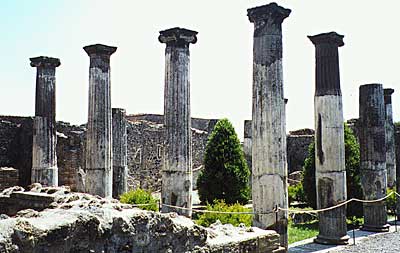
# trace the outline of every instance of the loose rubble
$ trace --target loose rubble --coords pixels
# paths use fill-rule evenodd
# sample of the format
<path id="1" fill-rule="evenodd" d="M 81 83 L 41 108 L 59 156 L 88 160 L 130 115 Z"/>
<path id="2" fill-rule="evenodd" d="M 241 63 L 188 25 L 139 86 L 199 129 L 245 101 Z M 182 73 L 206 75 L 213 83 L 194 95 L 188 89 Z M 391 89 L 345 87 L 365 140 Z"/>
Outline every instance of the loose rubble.
<path id="1" fill-rule="evenodd" d="M 242 226 L 238 227 L 216 223 L 209 228 L 205 228 L 197 225 L 190 219 L 173 213 L 159 213 L 141 210 L 128 204 L 123 204 L 114 199 L 107 199 L 84 193 L 71 192 L 68 187 L 43 187 L 39 184 L 33 184 L 27 189 L 20 187 L 9 188 L 0 193 L 0 253 L 30 252 L 34 253 L 45 252 L 179 252 L 284 252 L 279 246 L 279 236 L 276 232 Z"/>

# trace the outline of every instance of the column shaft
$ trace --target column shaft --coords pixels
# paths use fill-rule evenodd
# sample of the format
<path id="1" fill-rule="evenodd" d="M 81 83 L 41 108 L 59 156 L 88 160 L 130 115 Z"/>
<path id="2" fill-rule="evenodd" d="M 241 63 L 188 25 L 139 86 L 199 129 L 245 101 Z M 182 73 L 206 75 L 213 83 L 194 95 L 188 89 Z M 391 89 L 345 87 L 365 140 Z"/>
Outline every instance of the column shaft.
<path id="1" fill-rule="evenodd" d="M 127 191 L 127 176 L 128 171 L 127 164 L 127 134 L 126 121 L 125 117 L 126 113 L 124 109 L 114 108 L 112 110 L 112 129 L 113 137 L 112 135 L 113 153 L 113 198 L 119 198 L 119 196 Z"/>
<path id="2" fill-rule="evenodd" d="M 86 137 L 86 154 L 85 158 L 86 180 L 86 191 L 91 194 L 98 195 L 102 197 L 112 197 L 112 119 L 111 104 L 110 81 L 110 57 L 116 50 L 116 48 L 98 44 L 84 47 L 84 49 L 90 57 L 89 80 L 89 102 L 88 119 Z"/>
<path id="3" fill-rule="evenodd" d="M 346 187 L 345 153 L 344 138 L 344 125 L 342 100 L 340 83 L 339 64 L 338 47 L 343 46 L 343 36 L 333 32 L 310 36 L 309 38 L 315 46 L 316 57 L 315 95 L 314 99 L 316 136 L 315 141 L 315 152 L 317 207 L 321 209 L 334 206 L 346 200 L 347 196 Z M 347 244 L 349 237 L 347 236 L 346 215 L 346 208 L 345 206 L 328 211 L 319 214 L 319 234 L 315 241 L 324 244 Z"/>
<path id="4" fill-rule="evenodd" d="M 361 182 L 363 190 L 364 198 L 368 200 L 374 200 L 386 196 L 387 180 L 386 162 L 385 117 L 385 110 L 382 84 L 368 84 L 360 86 L 359 101 L 359 109 L 360 113 L 359 120 L 361 128 L 360 129 L 360 162 Z M 363 230 L 380 232 L 388 230 L 385 201 L 375 203 L 364 203 L 364 223 Z"/>
<path id="5" fill-rule="evenodd" d="M 384 89 L 385 116 L 385 122 L 386 144 L 386 159 L 387 179 L 387 183 L 390 188 L 395 187 L 396 177 L 396 157 L 395 152 L 394 129 L 393 116 L 392 103 L 392 99 L 391 97 L 394 91 L 393 89 Z"/>
<path id="6" fill-rule="evenodd" d="M 281 25 L 284 19 L 289 16 L 290 11 L 274 3 L 247 10 L 250 22 L 254 23 L 253 66 L 253 88 L 252 131 L 252 195 L 254 211 L 266 213 L 277 207 L 288 209 L 287 180 L 286 131 L 285 112 L 285 105 L 283 89 L 282 54 L 282 30 Z M 277 219 L 275 213 L 254 215 L 253 225 L 265 229 L 275 229 L 280 235 L 280 245 L 287 248 L 287 211 L 279 211 Z"/>
<path id="7" fill-rule="evenodd" d="M 197 32 L 179 28 L 175 28 L 164 31 L 160 31 L 159 41 L 167 44 L 165 51 L 165 78 L 164 101 L 164 114 L 165 134 L 164 157 L 162 176 L 162 203 L 169 205 L 188 208 L 192 208 L 192 144 L 191 127 L 190 104 L 190 89 L 189 68 L 190 62 L 189 43 L 195 43 L 197 39 L 196 36 Z M 187 216 L 191 217 L 191 210 L 176 209 L 163 206 L 162 212 L 174 211 Z"/>
<path id="8" fill-rule="evenodd" d="M 55 119 L 56 115 L 55 100 L 55 92 L 56 80 L 55 75 L 56 69 L 60 64 L 59 59 L 47 57 L 38 57 L 34 58 L 31 58 L 31 66 L 37 68 L 36 83 L 35 112 L 35 117 L 33 121 L 33 140 L 32 163 L 32 167 L 31 182 L 49 186 L 58 186 L 58 174 L 56 150 L 56 123 Z"/>

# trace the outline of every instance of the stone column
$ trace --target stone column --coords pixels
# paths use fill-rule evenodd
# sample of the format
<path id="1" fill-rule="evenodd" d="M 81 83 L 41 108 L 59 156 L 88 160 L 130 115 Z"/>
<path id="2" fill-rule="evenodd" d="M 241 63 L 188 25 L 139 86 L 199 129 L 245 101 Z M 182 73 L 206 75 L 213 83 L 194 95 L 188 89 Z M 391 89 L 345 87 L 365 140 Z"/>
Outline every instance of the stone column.
<path id="1" fill-rule="evenodd" d="M 162 190 L 161 195 L 163 204 L 188 208 L 192 208 L 192 144 L 191 127 L 190 104 L 190 86 L 189 69 L 190 61 L 189 44 L 197 41 L 197 32 L 180 28 L 173 28 L 160 32 L 159 41 L 166 44 L 165 55 L 165 74 L 164 107 L 165 141 L 162 177 Z M 171 208 L 163 206 L 162 211 L 164 212 L 173 211 L 191 217 L 191 211 Z"/>
<path id="2" fill-rule="evenodd" d="M 115 52 L 117 48 L 104 45 L 97 44 L 84 47 L 84 49 L 90 58 L 89 79 L 89 102 L 88 119 L 86 137 L 85 161 L 86 177 L 86 192 L 103 197 L 112 197 L 112 116 L 111 105 L 110 82 L 110 56 Z"/>
<path id="3" fill-rule="evenodd" d="M 383 89 L 381 84 L 368 84 L 360 86 L 359 92 L 359 114 L 360 136 L 360 165 L 361 181 L 364 198 L 368 200 L 375 200 L 386 196 L 387 181 L 386 160 L 385 129 L 385 111 Z M 386 208 L 385 201 L 374 203 L 363 203 L 364 213 L 364 223 L 363 228 L 364 230 L 377 232 L 388 231 L 389 226 L 387 222 Z"/>
<path id="4" fill-rule="evenodd" d="M 284 19 L 288 17 L 291 11 L 281 7 L 274 3 L 246 10 L 250 21 L 254 23 L 253 70 L 252 147 L 252 188 L 253 208 L 255 212 L 267 213 L 277 207 L 288 208 L 287 182 L 286 130 L 285 113 L 285 105 L 283 89 L 282 56 L 282 30 L 281 26 Z M 280 234 L 281 246 L 287 247 L 287 211 L 279 211 L 277 222 L 275 213 L 254 215 L 253 225 L 265 229 L 274 229 Z"/>
<path id="5" fill-rule="evenodd" d="M 316 59 L 315 92 L 314 102 L 315 114 L 315 160 L 316 172 L 315 172 L 317 203 L 317 208 L 322 209 L 336 205 L 347 200 L 344 135 L 344 128 L 343 109 L 340 82 L 338 47 L 344 46 L 343 39 L 344 36 L 331 32 L 308 37 L 315 46 Z M 346 214 L 346 207 L 343 206 L 332 210 L 319 213 L 319 234 L 315 240 L 317 243 L 328 244 L 348 244 L 349 235 L 347 237 Z"/>
<path id="6" fill-rule="evenodd" d="M 33 121 L 33 140 L 32 163 L 32 167 L 31 182 L 49 186 L 58 186 L 58 173 L 56 151 L 56 144 L 57 140 L 56 133 L 56 106 L 56 99 L 55 95 L 56 79 L 55 77 L 56 67 L 60 66 L 60 60 L 56 58 L 45 57 L 41 56 L 41 57 L 30 58 L 30 65 L 37 68 L 36 83 L 35 112 L 35 117 Z"/>
<path id="7" fill-rule="evenodd" d="M 400 192 L 400 126 L 396 126 L 396 124 L 394 128 L 395 145 L 395 149 L 396 169 L 396 190 L 399 194 Z M 397 203 L 396 210 L 397 218 L 399 221 L 400 217 L 400 197 L 397 196 Z"/>
<path id="8" fill-rule="evenodd" d="M 251 156 L 252 146 L 252 138 L 251 134 L 252 128 L 252 121 L 250 120 L 245 120 L 244 123 L 244 132 L 243 149 L 249 168 L 253 167 L 252 166 L 251 164 L 251 160 L 252 154 Z"/>
<path id="9" fill-rule="evenodd" d="M 396 180 L 396 159 L 395 152 L 394 129 L 393 117 L 392 102 L 392 94 L 394 93 L 394 89 L 384 89 L 384 97 L 386 121 L 385 120 L 386 146 L 386 159 L 387 181 L 388 187 L 394 187 Z"/>
<path id="10" fill-rule="evenodd" d="M 112 127 L 113 161 L 113 198 L 118 199 L 121 194 L 127 192 L 127 178 L 128 174 L 127 159 L 127 137 L 126 118 L 125 120 L 126 113 L 125 109 L 116 108 L 112 108 Z"/>

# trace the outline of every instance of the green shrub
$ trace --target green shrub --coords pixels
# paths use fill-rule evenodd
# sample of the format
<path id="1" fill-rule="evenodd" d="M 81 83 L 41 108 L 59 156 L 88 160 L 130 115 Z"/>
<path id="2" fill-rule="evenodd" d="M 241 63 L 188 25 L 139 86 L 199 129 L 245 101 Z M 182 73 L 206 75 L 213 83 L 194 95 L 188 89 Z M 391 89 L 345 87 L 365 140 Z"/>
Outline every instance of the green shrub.
<path id="1" fill-rule="evenodd" d="M 391 188 L 387 188 L 387 195 L 388 195 L 393 192 L 393 194 L 386 199 L 386 202 L 387 210 L 392 212 L 394 213 L 396 209 L 396 199 L 397 197 L 395 193 L 394 194 L 395 190 Z"/>
<path id="2" fill-rule="evenodd" d="M 152 204 L 150 205 L 142 206 L 138 206 L 138 208 L 145 210 L 154 211 L 158 211 L 158 201 L 151 194 L 151 192 L 144 190 L 139 188 L 135 190 L 131 191 L 125 193 L 120 196 L 120 202 L 123 203 L 135 205 L 136 204 Z"/>
<path id="3" fill-rule="evenodd" d="M 206 213 L 201 214 L 196 222 L 199 225 L 207 227 L 214 223 L 218 220 L 220 220 L 222 224 L 231 224 L 237 227 L 240 223 L 244 223 L 247 226 L 251 226 L 252 220 L 252 214 L 228 214 Z M 251 209 L 243 206 L 238 203 L 229 205 L 222 200 L 214 200 L 213 205 L 207 204 L 207 210 L 211 211 L 230 212 L 251 212 Z"/>
<path id="4" fill-rule="evenodd" d="M 295 185 L 289 185 L 288 190 L 289 206 L 293 201 L 302 202 L 300 203 L 306 202 L 305 195 L 302 183 L 299 183 Z"/>
<path id="5" fill-rule="evenodd" d="M 351 129 L 345 124 L 344 127 L 345 156 L 346 177 L 347 187 L 347 199 L 354 198 L 362 199 L 363 198 L 360 175 L 360 152 L 359 145 Z M 304 163 L 303 172 L 303 177 L 302 181 L 305 194 L 306 201 L 312 208 L 316 209 L 317 206 L 316 201 L 315 170 L 315 145 L 314 142 L 309 145 L 309 153 Z M 355 216 L 360 217 L 363 215 L 362 204 L 358 202 L 354 202 L 347 205 L 347 217 Z"/>
<path id="6" fill-rule="evenodd" d="M 248 182 L 250 173 L 244 155 L 241 144 L 231 123 L 226 118 L 218 121 L 209 137 L 206 147 L 204 157 L 204 170 L 197 180 L 197 184 L 199 196 L 202 203 L 211 203 L 216 199 L 221 199 L 230 204 L 238 202 L 242 204 L 247 203 L 250 197 L 250 190 Z"/>

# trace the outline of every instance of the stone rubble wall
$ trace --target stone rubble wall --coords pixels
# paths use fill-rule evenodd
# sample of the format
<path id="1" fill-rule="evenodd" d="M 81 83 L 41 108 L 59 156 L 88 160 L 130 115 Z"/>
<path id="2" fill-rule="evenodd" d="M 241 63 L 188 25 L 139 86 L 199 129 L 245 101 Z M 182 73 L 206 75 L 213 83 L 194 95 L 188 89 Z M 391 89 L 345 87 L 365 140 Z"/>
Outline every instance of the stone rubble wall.
<path id="1" fill-rule="evenodd" d="M 2 191 L 7 188 L 17 185 L 18 185 L 18 181 L 19 179 L 18 174 L 18 170 L 17 170 L 13 168 L 4 167 L 0 167 L 0 191 Z"/>
<path id="2" fill-rule="evenodd" d="M 141 119 L 137 119 L 132 122 L 128 121 L 127 127 L 128 141 L 128 163 L 129 177 L 128 181 L 130 190 L 139 187 L 151 190 L 156 191 L 161 189 L 161 173 L 163 155 L 164 129 L 163 124 L 159 124 Z M 19 173 L 18 185 L 25 187 L 30 184 L 32 161 L 32 127 L 33 129 L 32 117 L 0 116 L 0 167 L 11 167 L 17 169 Z M 57 122 L 57 164 L 59 171 L 59 185 L 69 185 L 73 191 L 82 191 L 83 187 L 81 174 L 84 168 L 85 154 L 84 150 L 85 136 L 86 129 L 84 125 L 80 126 L 76 126 L 65 122 Z M 202 164 L 205 148 L 208 138 L 209 132 L 205 130 L 213 129 L 215 120 L 198 119 L 196 125 L 204 129 L 196 129 L 192 128 L 193 162 L 193 169 L 199 168 Z M 5 187 L 0 181 L 0 188 Z M 158 121 L 157 117 L 153 118 L 149 118 Z"/>
<path id="3" fill-rule="evenodd" d="M 285 252 L 279 245 L 279 235 L 274 231 L 242 226 L 236 227 L 230 225 L 213 224 L 209 229 L 194 224 L 192 220 L 174 213 L 159 213 L 141 210 L 113 199 L 107 199 L 83 193 L 72 193 L 68 187 L 43 187 L 39 184 L 35 184 L 27 191 L 20 187 L 15 187 L 7 189 L 0 194 L 0 206 L 5 203 L 9 206 L 12 202 L 13 210 L 0 208 L 0 252 L 5 253 L 30 252 L 34 253 L 39 252 L 107 252 L 111 253 L 118 252 L 124 253 L 149 252 L 191 252 L 195 253 L 220 252 Z M 27 203 L 31 206 L 28 210 Z"/>

